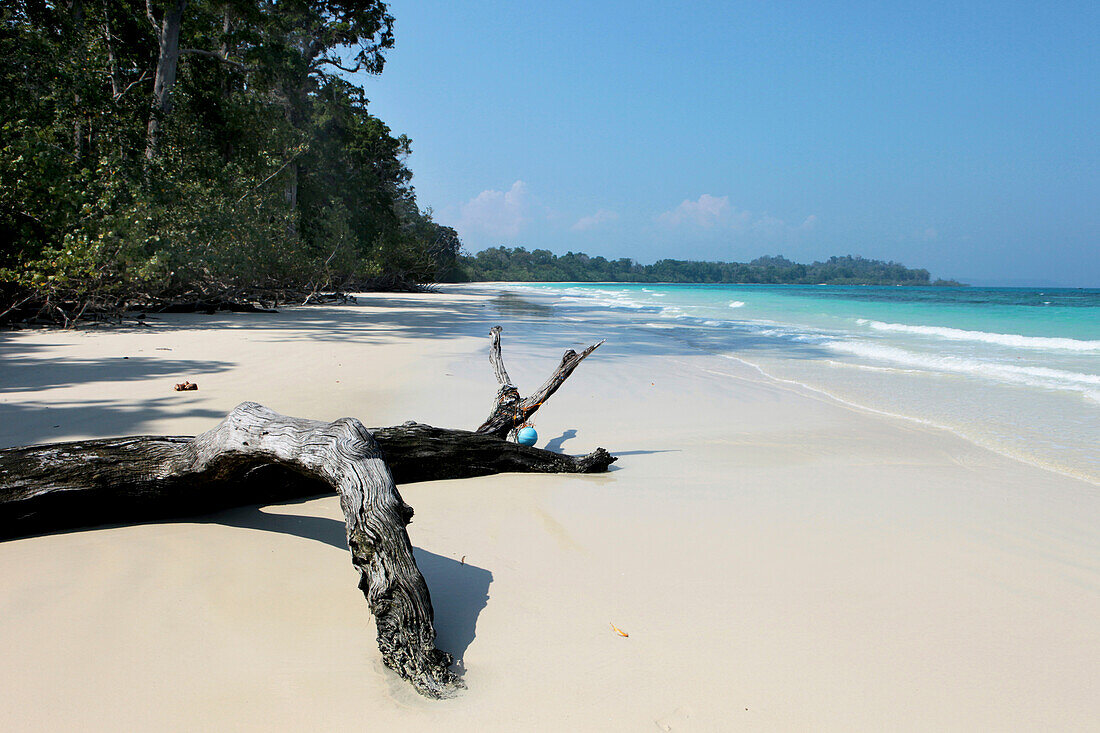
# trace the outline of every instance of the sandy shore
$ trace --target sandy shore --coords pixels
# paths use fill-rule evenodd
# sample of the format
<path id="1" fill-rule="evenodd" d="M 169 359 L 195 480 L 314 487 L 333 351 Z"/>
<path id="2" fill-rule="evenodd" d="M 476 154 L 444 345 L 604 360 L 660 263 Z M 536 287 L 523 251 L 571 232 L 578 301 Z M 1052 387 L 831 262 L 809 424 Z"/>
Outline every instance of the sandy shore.
<path id="1" fill-rule="evenodd" d="M 1012 461 L 938 430 L 848 408 L 738 365 L 599 317 L 585 323 L 562 322 L 512 297 L 486 297 L 466 290 L 435 295 L 369 295 L 355 305 L 209 317 L 170 316 L 151 329 L 0 333 L 0 446 L 123 434 L 201 432 L 246 398 L 288 414 L 324 419 L 353 415 L 372 426 L 415 420 L 453 427 L 475 427 L 486 415 L 495 387 L 486 359 L 488 326 L 502 323 L 510 372 L 523 391 L 539 385 L 564 348 L 609 339 L 536 417 L 541 444 L 579 454 L 600 445 L 621 456 L 612 473 L 596 477 L 503 476 L 402 486 L 402 494 L 418 513 L 409 531 L 435 604 L 439 646 L 458 656 L 469 689 L 443 703 L 420 698 L 379 662 L 372 624 L 345 549 L 340 511 L 335 497 L 282 506 L 238 509 L 189 521 L 102 529 L 0 543 L 0 726 L 6 730 L 335 730 L 368 729 L 439 730 L 1086 730 L 1100 721 L 1100 497 L 1097 487 Z M 184 378 L 200 384 L 199 392 L 172 392 Z"/>

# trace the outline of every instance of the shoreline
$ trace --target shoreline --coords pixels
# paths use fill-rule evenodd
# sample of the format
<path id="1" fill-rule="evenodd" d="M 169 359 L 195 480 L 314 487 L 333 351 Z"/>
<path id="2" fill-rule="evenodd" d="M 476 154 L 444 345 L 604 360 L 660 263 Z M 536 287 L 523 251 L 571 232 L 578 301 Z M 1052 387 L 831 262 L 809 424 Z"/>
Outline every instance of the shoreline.
<path id="1" fill-rule="evenodd" d="M 0 636 L 9 653 L 0 667 L 0 709 L 15 729 L 231 726 L 248 730 L 397 725 L 415 730 L 580 729 L 943 729 L 1078 728 L 1092 721 L 1100 647 L 1091 621 L 1100 614 L 1100 562 L 1095 541 L 1100 504 L 1092 485 L 1020 463 L 943 431 L 871 414 L 763 378 L 746 365 L 639 333 L 606 312 L 585 323 L 565 322 L 516 299 L 447 292 L 427 295 L 367 294 L 357 306 L 317 306 L 278 314 L 174 319 L 163 332 L 27 333 L 0 335 L 0 441 L 10 445 L 20 434 L 71 439 L 107 434 L 198 433 L 246 398 L 288 414 L 328 419 L 349 413 L 375 426 L 412 420 L 450 427 L 477 425 L 497 389 L 486 359 L 488 326 L 502 323 L 509 371 L 524 394 L 538 385 L 568 347 L 609 338 L 536 416 L 540 439 L 574 455 L 603 445 L 621 460 L 601 476 L 512 475 L 403 485 L 400 492 L 417 513 L 409 532 L 435 604 L 439 646 L 459 657 L 469 689 L 442 703 L 421 699 L 379 663 L 373 630 L 347 556 L 337 500 L 331 497 L 158 524 L 104 528 L 0 543 L 0 611 L 9 621 Z M 190 375 L 199 392 L 170 393 L 170 384 Z"/>
<path id="2" fill-rule="evenodd" d="M 1028 445 L 1027 436 L 1022 434 L 1014 440 L 996 439 L 998 431 L 980 421 L 970 424 L 955 424 L 944 414 L 936 414 L 925 405 L 918 407 L 910 401 L 908 410 L 900 403 L 892 405 L 883 404 L 882 394 L 872 395 L 870 391 L 848 388 L 847 392 L 837 383 L 821 378 L 826 366 L 855 368 L 874 372 L 913 371 L 890 364 L 874 366 L 868 364 L 838 361 L 846 353 L 860 353 L 841 351 L 829 356 L 817 356 L 816 371 L 791 372 L 789 367 L 792 362 L 781 354 L 782 349 L 773 354 L 740 348 L 735 338 L 724 344 L 712 345 L 694 342 L 690 336 L 682 337 L 677 335 L 672 337 L 689 341 L 702 351 L 751 366 L 766 378 L 781 383 L 796 385 L 810 393 L 824 396 L 838 404 L 875 414 L 933 427 L 950 433 L 970 443 L 1019 462 L 1073 479 L 1100 486 L 1100 476 L 1086 454 L 1075 455 L 1076 464 L 1063 456 L 1059 460 L 1056 450 L 1034 451 L 1029 452 L 1022 447 Z M 637 315 L 635 328 L 658 329 L 668 332 L 682 330 L 689 333 L 693 326 L 697 328 L 705 316 L 689 315 L 672 306 L 679 315 L 669 317 L 665 313 L 654 314 L 669 321 L 660 323 L 646 322 L 646 313 L 654 307 L 669 306 L 669 302 L 650 297 L 647 305 L 619 302 L 621 296 L 612 292 L 594 299 L 590 307 L 594 311 L 611 310 L 632 317 Z M 790 323 L 761 317 L 757 314 L 744 320 L 731 319 L 725 325 L 735 329 L 748 325 L 787 330 L 798 327 Z M 554 299 L 559 293 L 549 290 L 543 292 L 525 287 L 528 283 L 498 283 L 520 297 L 527 296 L 539 301 Z M 1070 341 L 1084 350 L 1097 348 L 1100 341 L 1085 341 L 1055 338 L 1050 341 Z M 1086 401 L 1100 399 L 1095 393 L 1079 395 Z M 1018 408 L 1026 413 L 1034 406 L 1023 401 Z M 900 327 L 896 330 L 928 330 L 928 327 Z M 574 292 L 567 298 L 572 306 L 578 306 Z M 744 302 L 736 301 L 738 315 L 744 311 Z M 1025 337 L 1011 336 L 1031 341 L 1042 340 L 1031 336 Z M 988 387 L 979 382 L 972 388 L 978 390 Z M 841 339 L 860 336 L 848 334 L 835 337 Z M 894 388 L 905 389 L 908 385 L 895 383 Z M 708 320 L 704 325 L 717 326 L 717 322 Z M 879 322 L 859 319 L 860 324 Z M 714 288 L 720 291 L 729 287 L 719 285 Z M 687 318 L 687 323 L 679 323 L 678 318 Z M 941 395 L 941 399 L 951 399 L 951 395 Z M 1082 428 L 1082 434 L 1088 434 L 1088 428 Z M 1088 375 L 1072 375 L 1085 379 Z M 1001 429 L 1010 426 L 998 424 Z M 959 375 L 948 373 L 952 378 Z M 580 283 L 587 286 L 595 283 Z M 566 319 L 577 319 L 567 315 Z M 641 286 L 643 292 L 650 292 Z M 935 330 L 954 330 L 940 328 Z"/>
<path id="3" fill-rule="evenodd" d="M 1019 455 L 981 441 L 949 425 L 944 425 L 928 419 L 879 409 L 842 398 L 823 389 L 794 380 L 780 377 L 770 374 L 762 367 L 750 361 L 731 355 L 724 357 L 741 362 L 759 371 L 762 376 L 778 383 L 786 383 L 823 396 L 839 406 L 847 407 L 866 413 L 916 424 L 945 432 L 978 448 L 984 449 L 1001 457 L 1021 463 L 1029 467 L 1049 472 L 1070 479 L 1100 486 L 1100 482 L 1089 476 L 1024 456 Z"/>

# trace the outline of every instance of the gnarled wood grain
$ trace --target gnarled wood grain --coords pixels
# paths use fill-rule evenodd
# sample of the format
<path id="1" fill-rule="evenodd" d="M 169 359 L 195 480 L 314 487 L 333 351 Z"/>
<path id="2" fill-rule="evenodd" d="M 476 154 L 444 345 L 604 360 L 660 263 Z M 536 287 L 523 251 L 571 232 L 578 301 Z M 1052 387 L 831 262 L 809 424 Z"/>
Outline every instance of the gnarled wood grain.
<path id="1" fill-rule="evenodd" d="M 518 390 L 512 383 L 503 362 L 500 326 L 494 326 L 490 331 L 491 340 L 489 359 L 500 387 L 490 416 L 477 428 L 476 432 L 505 438 L 525 423 L 561 386 L 583 360 L 602 344 L 602 340 L 586 348 L 579 354 L 571 349 L 566 350 L 559 365 L 542 386 L 526 398 L 522 398 Z"/>
<path id="2" fill-rule="evenodd" d="M 232 507 L 283 502 L 323 495 L 333 490 L 323 481 L 262 455 L 233 454 L 221 456 L 217 470 L 173 472 L 173 467 L 188 465 L 191 436 L 136 436 L 0 449 L 0 540 L 71 528 L 199 515 Z M 368 429 L 379 447 L 395 481 L 400 484 L 422 481 L 464 478 L 510 472 L 567 473 L 600 473 L 617 459 L 601 448 L 585 456 L 570 456 L 513 443 L 491 435 L 441 428 L 409 422 L 399 426 Z M 148 471 L 151 465 L 164 466 L 158 474 Z"/>
<path id="3" fill-rule="evenodd" d="M 443 697 L 463 683 L 450 669 L 451 657 L 434 646 L 433 610 L 425 581 L 416 565 L 406 529 L 413 512 L 398 493 L 395 482 L 468 477 L 505 472 L 589 473 L 606 471 L 615 458 L 601 448 L 585 456 L 562 455 L 507 441 L 506 436 L 539 408 L 602 341 L 580 352 L 566 351 L 558 368 L 539 390 L 524 400 L 511 382 L 501 357 L 499 325 L 491 330 L 490 360 L 501 386 L 492 416 L 475 432 L 451 430 L 409 422 L 397 427 L 368 429 L 351 417 L 329 423 L 284 416 L 255 403 L 241 403 L 215 428 L 198 436 L 139 436 L 0 449 L 0 540 L 69 528 L 201 514 L 234 506 L 270 503 L 337 492 L 344 513 L 353 566 L 360 572 L 360 587 L 375 617 L 382 660 L 426 696 Z"/>
<path id="4" fill-rule="evenodd" d="M 200 505 L 207 511 L 216 506 L 275 500 L 306 491 L 315 494 L 326 488 L 339 494 L 352 561 L 361 576 L 359 585 L 375 618 L 382 661 L 431 698 L 445 696 L 462 682 L 449 668 L 452 657 L 434 647 L 433 611 L 427 586 L 415 562 L 406 529 L 413 511 L 401 498 L 375 438 L 357 419 L 344 418 L 328 423 L 284 416 L 260 405 L 246 402 L 238 406 L 215 428 L 194 438 L 129 438 L 11 449 L 0 452 L 0 533 L 21 534 L 28 528 L 56 525 L 59 519 L 78 522 L 90 516 L 109 516 L 115 521 L 148 512 L 169 514 Z"/>

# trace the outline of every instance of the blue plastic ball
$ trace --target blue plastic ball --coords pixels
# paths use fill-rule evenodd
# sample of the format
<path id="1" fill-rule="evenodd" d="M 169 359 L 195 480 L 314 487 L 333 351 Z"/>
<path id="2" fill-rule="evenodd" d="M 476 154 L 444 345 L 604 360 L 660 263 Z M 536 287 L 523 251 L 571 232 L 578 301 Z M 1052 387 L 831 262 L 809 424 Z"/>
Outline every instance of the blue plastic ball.
<path id="1" fill-rule="evenodd" d="M 534 428 L 529 426 L 521 428 L 518 432 L 516 439 L 519 444 L 526 446 L 531 446 L 535 444 L 537 440 L 537 433 Z"/>

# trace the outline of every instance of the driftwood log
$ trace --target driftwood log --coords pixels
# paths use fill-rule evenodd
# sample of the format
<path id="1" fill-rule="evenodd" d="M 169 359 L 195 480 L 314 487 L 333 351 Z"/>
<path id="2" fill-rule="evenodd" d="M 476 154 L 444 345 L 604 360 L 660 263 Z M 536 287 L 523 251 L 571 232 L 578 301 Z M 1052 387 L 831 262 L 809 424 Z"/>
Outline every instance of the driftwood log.
<path id="1" fill-rule="evenodd" d="M 512 383 L 503 362 L 501 342 L 501 326 L 493 326 L 491 330 L 490 362 L 500 386 L 492 412 L 476 432 L 504 438 L 524 424 L 543 403 L 551 397 L 586 357 L 601 345 L 604 341 L 591 345 L 578 354 L 571 349 L 566 350 L 558 367 L 538 390 L 526 398 L 521 397 L 518 390 Z"/>
<path id="2" fill-rule="evenodd" d="M 597 344 L 577 355 L 570 350 L 546 384 L 527 400 L 521 399 L 503 367 L 499 326 L 492 329 L 490 359 L 501 385 L 491 418 L 475 432 L 438 428 L 411 422 L 392 427 L 368 429 L 356 418 L 343 418 L 330 423 L 284 416 L 255 403 L 242 403 L 212 430 L 196 437 L 136 436 L 0 449 L 0 540 L 105 523 L 126 523 L 200 514 L 235 506 L 278 502 L 337 492 L 344 513 L 352 562 L 360 575 L 359 585 L 375 617 L 382 660 L 427 697 L 444 697 L 463 683 L 451 669 L 452 656 L 434 647 L 433 610 L 425 581 L 416 565 L 406 530 L 414 511 L 402 500 L 395 483 L 477 476 L 505 472 L 591 473 L 605 471 L 615 459 L 602 448 L 584 456 L 567 456 L 502 439 L 550 397 Z"/>

